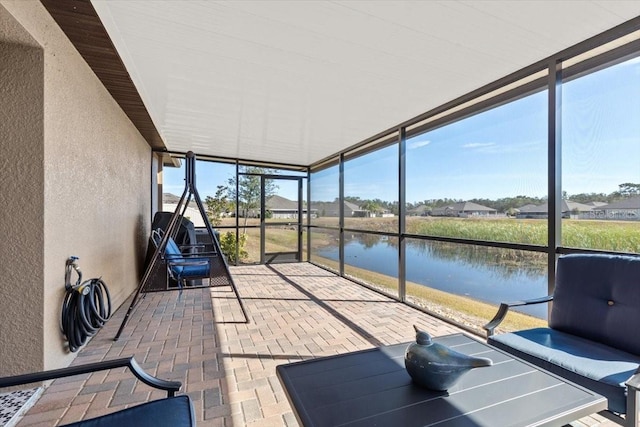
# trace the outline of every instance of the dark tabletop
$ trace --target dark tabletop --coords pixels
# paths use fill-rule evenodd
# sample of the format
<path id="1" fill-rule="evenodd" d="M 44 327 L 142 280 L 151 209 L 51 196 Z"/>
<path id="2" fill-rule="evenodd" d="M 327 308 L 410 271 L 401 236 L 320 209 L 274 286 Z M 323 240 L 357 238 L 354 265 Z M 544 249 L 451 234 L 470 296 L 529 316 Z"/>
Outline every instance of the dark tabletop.
<path id="1" fill-rule="evenodd" d="M 434 339 L 465 354 L 490 358 L 495 365 L 471 370 L 446 392 L 431 391 L 413 384 L 404 367 L 404 352 L 408 343 L 293 363 L 277 366 L 277 372 L 300 423 L 304 426 L 433 426 L 560 426 L 587 415 L 606 409 L 606 398 L 571 383 L 463 334 L 457 334 Z"/>

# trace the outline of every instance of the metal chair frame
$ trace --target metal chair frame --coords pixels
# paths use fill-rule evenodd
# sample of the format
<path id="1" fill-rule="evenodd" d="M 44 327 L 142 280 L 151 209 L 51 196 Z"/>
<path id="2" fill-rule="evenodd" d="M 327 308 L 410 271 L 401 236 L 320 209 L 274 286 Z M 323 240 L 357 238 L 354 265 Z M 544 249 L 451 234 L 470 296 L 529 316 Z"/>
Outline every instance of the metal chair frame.
<path id="1" fill-rule="evenodd" d="M 142 279 L 134 296 L 127 312 L 113 341 L 118 340 L 138 300 L 140 294 L 149 283 L 154 269 L 162 258 L 166 252 L 166 248 L 170 238 L 173 239 L 177 233 L 178 229 L 178 225 L 183 217 L 187 207 L 192 198 L 195 202 L 201 215 L 204 220 L 205 226 L 213 244 L 213 251 L 209 256 L 219 256 L 221 260 L 224 264 L 224 268 L 231 287 L 237 299 L 245 320 L 243 323 L 249 323 L 249 319 L 246 312 L 244 305 L 238 292 L 234 281 L 230 273 L 228 264 L 220 249 L 220 245 L 212 227 L 207 217 L 205 209 L 196 187 L 195 165 L 196 155 L 192 152 L 188 152 L 186 156 L 185 188 L 173 214 L 170 219 L 166 229 L 155 249 L 152 259 L 148 264 Z M 195 254 L 198 256 L 205 255 L 205 253 Z"/>

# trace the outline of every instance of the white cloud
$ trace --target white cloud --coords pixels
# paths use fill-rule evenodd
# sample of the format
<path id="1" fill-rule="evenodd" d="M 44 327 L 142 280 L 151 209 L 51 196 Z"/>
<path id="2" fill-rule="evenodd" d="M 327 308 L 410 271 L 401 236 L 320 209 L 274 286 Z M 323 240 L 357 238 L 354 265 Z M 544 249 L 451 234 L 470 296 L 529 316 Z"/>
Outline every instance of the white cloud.
<path id="1" fill-rule="evenodd" d="M 517 142 L 508 144 L 486 143 L 472 143 L 464 145 L 462 147 L 475 150 L 475 152 L 493 154 L 491 153 L 507 154 L 530 153 L 543 153 L 546 148 L 546 141 L 536 140 L 529 141 Z"/>
<path id="2" fill-rule="evenodd" d="M 491 142 L 487 143 L 471 143 L 465 144 L 461 147 L 466 148 L 481 148 L 492 147 L 496 145 L 495 143 Z"/>
<path id="3" fill-rule="evenodd" d="M 408 147 L 407 147 L 409 150 L 418 148 L 429 145 L 432 142 L 429 140 L 424 140 L 420 141 L 413 141 L 408 143 Z"/>

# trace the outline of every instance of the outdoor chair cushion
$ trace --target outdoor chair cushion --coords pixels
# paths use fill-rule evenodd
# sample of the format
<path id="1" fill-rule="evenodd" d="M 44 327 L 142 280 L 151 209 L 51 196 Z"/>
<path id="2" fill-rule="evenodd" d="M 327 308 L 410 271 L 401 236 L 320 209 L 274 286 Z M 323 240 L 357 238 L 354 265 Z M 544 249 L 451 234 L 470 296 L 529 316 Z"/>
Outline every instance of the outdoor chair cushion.
<path id="1" fill-rule="evenodd" d="M 537 328 L 510 333 L 494 335 L 488 338 L 489 343 L 536 365 L 605 396 L 608 400 L 609 410 L 619 413 L 626 413 L 626 390 L 625 383 L 634 373 L 640 365 L 640 357 L 575 335 L 548 328 Z"/>
<path id="2" fill-rule="evenodd" d="M 640 355 L 640 341 L 637 337 L 637 329 L 640 322 L 640 257 L 597 254 L 574 254 L 561 256 L 558 260 L 557 274 L 552 307 L 548 325 L 553 329 L 599 342 L 633 354 Z"/>
<path id="3" fill-rule="evenodd" d="M 180 396 L 170 397 L 153 401 L 99 417 L 69 424 L 66 426 L 83 427 L 103 427 L 122 426 L 151 427 L 190 427 L 196 425 L 196 421 L 193 406 L 191 400 L 188 395 L 178 395 Z"/>
<path id="4" fill-rule="evenodd" d="M 210 260 L 206 258 L 193 257 L 189 256 L 184 256 L 175 242 L 170 236 L 165 247 L 165 253 L 168 265 L 176 279 L 176 280 L 200 277 L 198 278 L 208 277 L 210 273 Z"/>

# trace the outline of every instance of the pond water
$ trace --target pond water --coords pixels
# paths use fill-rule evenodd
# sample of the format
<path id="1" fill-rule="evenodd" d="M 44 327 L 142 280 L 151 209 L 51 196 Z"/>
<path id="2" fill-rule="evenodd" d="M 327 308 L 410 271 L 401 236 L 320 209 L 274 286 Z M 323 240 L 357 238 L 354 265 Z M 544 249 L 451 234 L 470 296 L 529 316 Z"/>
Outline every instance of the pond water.
<path id="1" fill-rule="evenodd" d="M 547 295 L 547 283 L 546 270 L 531 258 L 537 255 L 508 249 L 490 248 L 437 242 L 413 241 L 406 244 L 406 280 L 450 293 L 465 296 L 498 306 L 500 302 L 535 298 Z M 398 250 L 394 241 L 382 239 L 372 243 L 370 234 L 364 243 L 354 238 L 345 243 L 345 263 L 355 267 L 363 268 L 393 277 L 398 277 Z M 547 304 L 539 304 L 530 306 L 515 309 L 542 319 L 547 319 Z M 325 247 L 317 250 L 317 255 L 338 261 L 338 247 Z"/>

